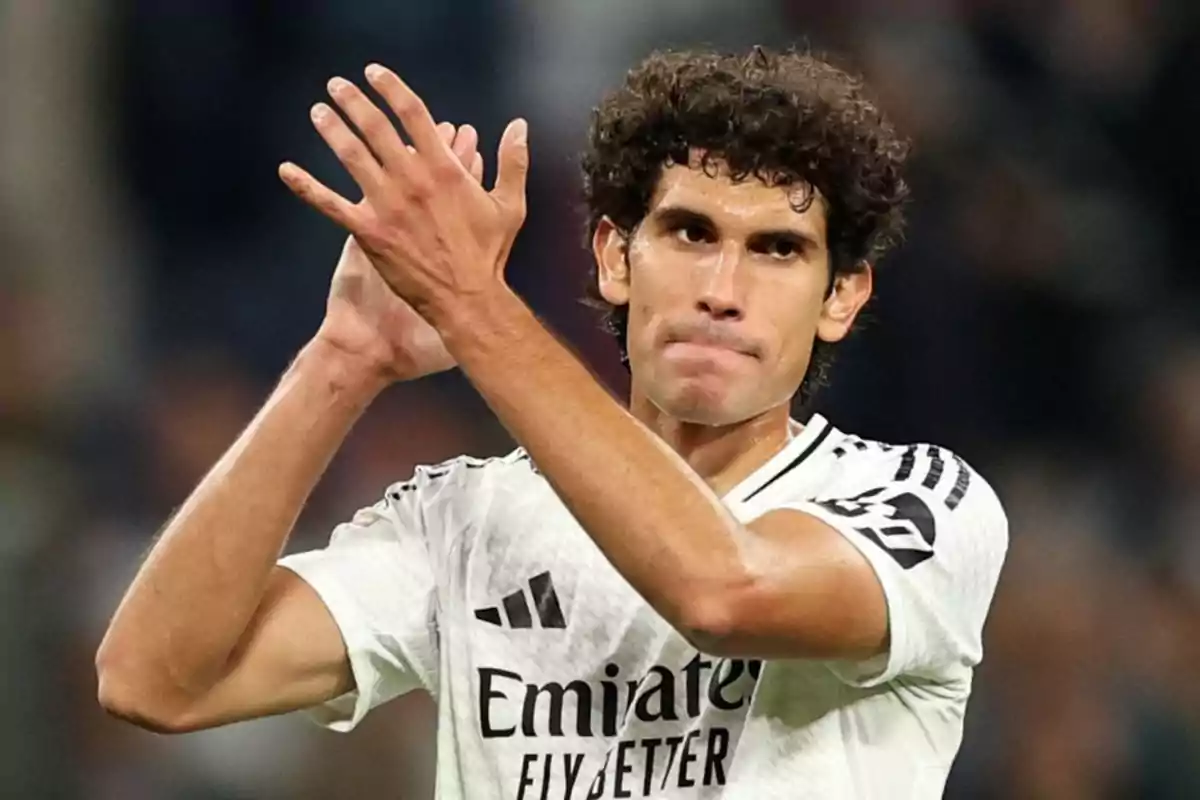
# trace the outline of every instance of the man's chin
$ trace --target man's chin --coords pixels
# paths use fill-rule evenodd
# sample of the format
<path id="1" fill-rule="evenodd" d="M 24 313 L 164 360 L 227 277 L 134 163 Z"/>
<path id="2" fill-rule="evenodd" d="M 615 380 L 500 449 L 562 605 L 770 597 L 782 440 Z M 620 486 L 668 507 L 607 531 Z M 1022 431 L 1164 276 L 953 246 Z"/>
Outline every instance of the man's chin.
<path id="1" fill-rule="evenodd" d="M 727 391 L 720 387 L 698 383 L 689 382 L 673 387 L 656 405 L 665 413 L 676 420 L 692 424 L 711 426 L 720 426 L 732 424 L 741 421 L 730 401 Z"/>

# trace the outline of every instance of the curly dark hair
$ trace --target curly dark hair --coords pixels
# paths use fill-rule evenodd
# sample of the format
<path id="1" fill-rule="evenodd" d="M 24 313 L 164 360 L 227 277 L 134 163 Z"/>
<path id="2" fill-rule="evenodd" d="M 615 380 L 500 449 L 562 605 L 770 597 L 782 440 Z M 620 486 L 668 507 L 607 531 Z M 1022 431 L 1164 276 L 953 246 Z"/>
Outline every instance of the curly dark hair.
<path id="1" fill-rule="evenodd" d="M 902 239 L 903 207 L 910 191 L 900 172 L 910 148 L 875 104 L 864 95 L 861 79 L 810 53 L 797 51 L 775 52 L 757 46 L 747 54 L 682 51 L 655 52 L 628 73 L 623 85 L 608 95 L 592 113 L 589 141 L 582 163 L 589 242 L 599 222 L 607 216 L 627 240 L 646 215 L 664 165 L 689 163 L 690 148 L 702 151 L 706 170 L 722 162 L 735 180 L 758 179 L 770 185 L 809 187 L 796 211 L 802 211 L 813 201 L 813 187 L 826 199 L 831 292 L 834 276 L 865 269 Z M 832 358 L 832 344 L 817 340 L 798 396 L 804 407 L 826 381 Z M 588 288 L 587 303 L 604 311 L 605 327 L 617 338 L 623 361 L 627 364 L 628 306 L 612 307 L 600 296 L 594 279 Z"/>

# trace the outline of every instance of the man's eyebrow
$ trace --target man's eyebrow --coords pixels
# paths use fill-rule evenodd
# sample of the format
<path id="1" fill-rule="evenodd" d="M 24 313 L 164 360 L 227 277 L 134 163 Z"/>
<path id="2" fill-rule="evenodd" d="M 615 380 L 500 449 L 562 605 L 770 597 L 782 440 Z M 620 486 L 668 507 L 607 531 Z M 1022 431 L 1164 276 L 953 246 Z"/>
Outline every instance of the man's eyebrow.
<path id="1" fill-rule="evenodd" d="M 684 206 L 673 206 L 658 207 L 650 216 L 659 224 L 671 226 L 695 225 L 708 228 L 716 228 L 715 224 L 711 217 L 704 213 Z"/>

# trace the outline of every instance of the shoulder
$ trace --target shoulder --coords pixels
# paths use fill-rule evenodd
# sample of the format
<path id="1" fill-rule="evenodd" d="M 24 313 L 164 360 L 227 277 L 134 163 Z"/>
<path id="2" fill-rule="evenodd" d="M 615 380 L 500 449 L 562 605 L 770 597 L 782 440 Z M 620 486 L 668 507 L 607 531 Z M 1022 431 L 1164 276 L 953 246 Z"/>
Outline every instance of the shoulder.
<path id="1" fill-rule="evenodd" d="M 889 534 L 899 534 L 902 526 L 914 526 L 933 549 L 935 539 L 940 547 L 967 552 L 1001 561 L 1008 545 L 1008 520 L 1002 502 L 988 480 L 965 459 L 948 448 L 927 442 L 903 444 L 884 443 L 838 432 L 830 438 L 831 478 L 812 501 L 824 511 L 859 528 L 870 518 L 869 531 L 878 533 L 880 541 L 890 545 Z"/>
<path id="2" fill-rule="evenodd" d="M 460 495 L 476 496 L 480 491 L 487 491 L 540 479 L 537 469 L 523 448 L 518 448 L 504 455 L 482 458 L 464 454 L 436 464 L 418 465 L 409 479 L 392 484 L 387 491 L 388 499 L 399 502 L 408 498 L 422 500 L 451 499 Z"/>
<path id="3" fill-rule="evenodd" d="M 385 538 L 410 538 L 408 534 L 437 532 L 433 539 L 441 549 L 459 532 L 476 528 L 494 506 L 498 496 L 531 496 L 544 482 L 525 452 L 519 449 L 502 456 L 482 458 L 469 455 L 460 455 L 438 463 L 417 465 L 409 478 L 389 485 L 383 497 L 373 505 L 358 510 L 348 524 L 340 526 L 334 534 L 334 541 L 349 536 L 360 538 L 367 532 Z"/>
<path id="4" fill-rule="evenodd" d="M 962 508 L 969 512 L 1003 516 L 1003 508 L 994 489 L 984 476 L 963 457 L 946 447 L 930 443 L 893 444 L 865 439 L 857 436 L 838 432 L 832 438 L 834 442 L 829 454 L 836 464 L 836 478 L 828 488 L 835 493 L 896 490 L 911 491 L 935 500 L 949 511 L 957 511 Z"/>

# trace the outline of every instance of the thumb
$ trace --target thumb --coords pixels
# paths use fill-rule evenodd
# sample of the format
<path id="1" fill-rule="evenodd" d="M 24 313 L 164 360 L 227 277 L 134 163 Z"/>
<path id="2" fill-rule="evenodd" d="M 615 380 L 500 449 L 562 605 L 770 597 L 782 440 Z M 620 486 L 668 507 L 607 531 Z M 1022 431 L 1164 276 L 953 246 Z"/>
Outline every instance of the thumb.
<path id="1" fill-rule="evenodd" d="M 492 193 L 495 199 L 511 211 L 519 211 L 523 216 L 525 204 L 525 188 L 529 165 L 528 136 L 528 125 L 524 119 L 518 118 L 509 123 L 503 134 L 499 145 L 497 178 Z"/>

